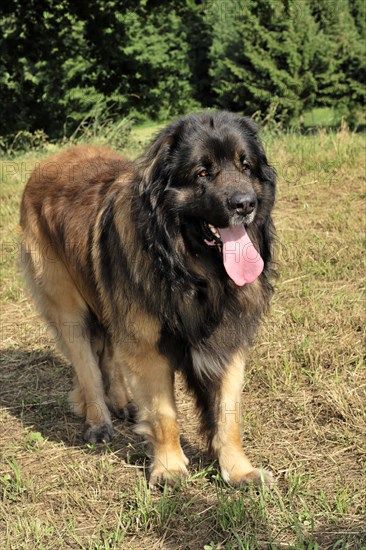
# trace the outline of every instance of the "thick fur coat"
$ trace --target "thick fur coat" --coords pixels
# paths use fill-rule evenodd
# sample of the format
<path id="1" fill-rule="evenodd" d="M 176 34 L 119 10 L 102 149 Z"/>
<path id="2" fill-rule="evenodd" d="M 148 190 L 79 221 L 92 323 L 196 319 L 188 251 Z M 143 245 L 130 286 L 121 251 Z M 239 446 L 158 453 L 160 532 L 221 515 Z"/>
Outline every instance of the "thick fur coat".
<path id="1" fill-rule="evenodd" d="M 111 411 L 119 416 L 133 402 L 136 412 L 136 430 L 152 442 L 151 485 L 187 474 L 187 460 L 180 446 L 173 387 L 175 371 L 180 370 L 195 395 L 209 447 L 218 458 L 224 479 L 233 483 L 270 479 L 270 474 L 252 467 L 241 448 L 240 433 L 240 394 L 245 356 L 271 297 L 273 226 L 271 215 L 275 197 L 275 172 L 268 163 L 253 121 L 227 112 L 188 115 L 172 123 L 159 133 L 143 156 L 134 163 L 108 149 L 84 146 L 75 147 L 43 161 L 30 177 L 24 192 L 21 208 L 22 244 L 22 264 L 31 291 L 44 317 L 56 330 L 61 349 L 74 367 L 75 384 L 70 398 L 74 411 L 86 418 L 85 440 L 90 441 L 109 440 L 112 436 Z M 237 271 L 253 273 L 249 260 L 242 258 L 241 242 L 249 243 L 261 263 L 254 280 L 246 284 L 234 278 Z M 229 253 L 240 255 L 236 259 L 224 257 Z M 229 236 L 240 235 L 229 242 L 224 241 Z"/>

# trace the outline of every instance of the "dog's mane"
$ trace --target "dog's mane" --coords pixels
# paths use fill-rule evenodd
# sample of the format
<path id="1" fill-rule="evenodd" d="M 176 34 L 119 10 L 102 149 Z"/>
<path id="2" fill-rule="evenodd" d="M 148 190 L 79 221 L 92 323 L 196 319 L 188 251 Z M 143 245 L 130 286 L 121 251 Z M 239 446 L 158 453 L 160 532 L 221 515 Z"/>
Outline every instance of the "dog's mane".
<path id="1" fill-rule="evenodd" d="M 129 193 L 128 200 L 118 201 L 118 197 L 111 197 L 101 234 L 109 244 L 110 253 L 119 255 L 118 265 L 124 270 L 123 277 L 110 273 L 111 288 L 116 277 L 120 280 L 127 277 L 129 281 L 128 290 L 135 288 L 135 298 L 152 314 L 157 316 L 167 331 L 184 338 L 188 344 L 196 344 L 209 337 L 213 330 L 222 322 L 223 316 L 237 317 L 238 312 L 250 311 L 244 332 L 237 336 L 249 341 L 255 333 L 253 318 L 258 323 L 264 311 L 262 303 L 255 304 L 250 285 L 239 289 L 226 275 L 218 251 L 213 251 L 218 260 L 207 266 L 198 266 L 199 260 L 192 257 L 182 235 L 182 222 L 177 211 L 171 208 L 166 190 L 169 183 L 175 144 L 180 140 L 184 127 L 203 122 L 197 115 L 181 118 L 159 134 L 145 154 L 136 161 L 132 184 Z M 258 244 L 265 266 L 261 278 L 263 291 L 267 296 L 266 303 L 271 292 L 273 224 L 270 215 L 259 225 L 253 223 L 250 230 L 254 239 Z M 118 229 L 113 215 L 130 218 L 130 246 L 123 248 L 123 242 L 118 246 Z M 254 136 L 254 127 L 249 125 L 250 135 Z M 264 169 L 268 166 L 265 160 L 261 159 Z M 116 265 L 116 261 L 107 265 Z M 207 269 L 206 278 L 203 269 Z M 124 212 L 117 212 L 121 207 Z M 122 259 L 127 254 L 129 258 Z"/>
<path id="2" fill-rule="evenodd" d="M 193 285 L 197 284 L 197 279 L 189 268 L 186 259 L 187 252 L 180 238 L 180 221 L 178 213 L 173 211 L 167 204 L 166 197 L 171 178 L 172 165 L 174 158 L 175 149 L 181 140 L 184 132 L 194 126 L 201 127 L 208 117 L 213 127 L 213 117 L 207 113 L 184 116 L 159 133 L 147 151 L 136 161 L 133 187 L 132 212 L 133 222 L 154 258 L 159 260 L 158 265 L 169 284 L 177 291 L 186 291 Z M 272 253 L 272 244 L 274 231 L 271 218 L 269 215 L 259 228 L 254 222 L 251 231 L 255 232 L 265 266 L 265 270 L 268 275 L 271 267 Z M 246 133 L 258 146 L 261 181 L 274 179 L 275 174 L 273 168 L 269 166 L 265 155 L 257 136 L 257 128 L 254 122 L 245 118 Z M 217 123 L 225 123 L 232 126 L 238 123 L 238 117 L 230 113 L 224 111 L 216 114 Z"/>

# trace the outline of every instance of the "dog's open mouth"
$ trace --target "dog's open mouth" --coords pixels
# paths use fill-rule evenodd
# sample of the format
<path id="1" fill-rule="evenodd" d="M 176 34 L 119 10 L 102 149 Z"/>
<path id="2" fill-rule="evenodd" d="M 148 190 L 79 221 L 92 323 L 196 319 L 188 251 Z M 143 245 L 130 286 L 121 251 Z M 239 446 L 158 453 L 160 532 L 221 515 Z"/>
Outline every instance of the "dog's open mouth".
<path id="1" fill-rule="evenodd" d="M 203 225 L 204 239 L 205 243 L 209 246 L 215 246 L 222 247 L 222 243 L 218 229 L 213 226 L 214 225 L 204 223 Z"/>
<path id="2" fill-rule="evenodd" d="M 243 223 L 224 228 L 216 228 L 210 224 L 204 224 L 204 242 L 209 246 L 217 246 L 222 253 L 224 266 L 228 275 L 238 286 L 242 286 L 247 283 L 251 283 L 256 280 L 263 270 L 264 266 L 263 260 L 253 244 Z"/>

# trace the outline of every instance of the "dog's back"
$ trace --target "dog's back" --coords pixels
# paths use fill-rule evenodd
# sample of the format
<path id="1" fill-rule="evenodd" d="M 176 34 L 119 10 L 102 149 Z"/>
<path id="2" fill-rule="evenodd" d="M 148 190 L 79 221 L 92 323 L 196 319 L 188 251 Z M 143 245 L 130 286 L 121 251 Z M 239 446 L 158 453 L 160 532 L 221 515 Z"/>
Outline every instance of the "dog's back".
<path id="1" fill-rule="evenodd" d="M 86 291 L 86 287 L 90 284 L 91 258 L 90 242 L 97 217 L 106 196 L 112 192 L 117 178 L 130 172 L 131 164 L 128 160 L 105 148 L 84 146 L 78 146 L 47 158 L 36 167 L 27 184 L 22 197 L 20 223 L 22 230 L 22 266 L 33 291 L 37 287 L 36 300 L 49 277 L 45 272 L 53 271 L 56 264 L 61 271 L 66 270 L 82 293 Z"/>
<path id="2" fill-rule="evenodd" d="M 22 231 L 21 248 L 21 266 L 29 288 L 40 311 L 48 323 L 61 350 L 75 367 L 76 371 L 74 390 L 70 398 L 74 412 L 85 417 L 91 432 L 85 436 L 90 441 L 110 438 L 110 415 L 103 396 L 103 386 L 98 361 L 100 342 L 95 338 L 92 346 L 85 322 L 91 311 L 97 311 L 98 307 L 93 280 L 93 272 L 91 242 L 98 215 L 107 196 L 128 177 L 131 171 L 131 163 L 126 159 L 107 149 L 96 147 L 75 147 L 46 159 L 36 167 L 27 184 L 22 198 L 20 223 Z M 86 403 L 93 403 L 87 409 Z"/>

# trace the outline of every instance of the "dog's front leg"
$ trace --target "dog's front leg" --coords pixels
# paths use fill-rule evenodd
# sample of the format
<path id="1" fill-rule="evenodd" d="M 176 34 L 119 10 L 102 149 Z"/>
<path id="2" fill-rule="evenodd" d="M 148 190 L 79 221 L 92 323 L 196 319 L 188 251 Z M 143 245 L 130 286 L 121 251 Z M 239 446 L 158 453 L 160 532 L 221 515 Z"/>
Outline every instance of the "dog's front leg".
<path id="1" fill-rule="evenodd" d="M 126 371 L 126 379 L 127 385 L 137 409 L 137 422 L 135 431 L 145 437 L 152 444 L 153 454 L 150 476 L 150 488 L 163 483 L 173 484 L 180 478 L 188 475 L 187 467 L 188 461 L 180 445 L 179 428 L 177 421 L 177 413 L 174 396 L 174 375 L 167 359 L 157 351 L 155 347 L 142 342 L 135 342 L 135 344 L 122 352 Z"/>
<path id="2" fill-rule="evenodd" d="M 244 355 L 240 352 L 236 352 L 226 368 L 220 384 L 216 391 L 214 413 L 215 411 L 215 423 L 210 444 L 210 448 L 218 459 L 223 479 L 231 484 L 238 485 L 252 482 L 257 483 L 271 483 L 273 479 L 272 474 L 268 471 L 253 467 L 243 450 L 241 442 L 240 426 L 242 414 L 241 409 L 241 397 L 244 367 Z"/>

